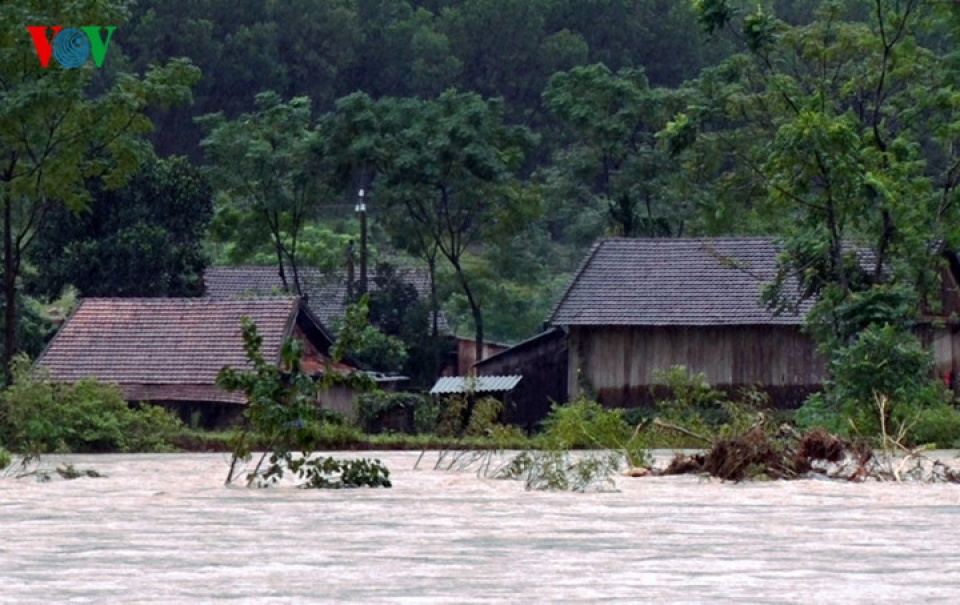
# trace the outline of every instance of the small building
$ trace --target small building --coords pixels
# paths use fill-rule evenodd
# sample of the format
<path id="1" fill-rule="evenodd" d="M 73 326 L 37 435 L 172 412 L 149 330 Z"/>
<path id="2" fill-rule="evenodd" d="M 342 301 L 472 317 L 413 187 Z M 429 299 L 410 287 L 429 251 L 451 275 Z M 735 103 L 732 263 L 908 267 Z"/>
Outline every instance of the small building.
<path id="1" fill-rule="evenodd" d="M 762 289 L 776 278 L 779 249 L 772 238 L 605 239 L 593 247 L 549 317 L 548 323 L 568 331 L 567 390 L 571 398 L 584 391 L 596 396 L 601 403 L 614 407 L 632 407 L 651 400 L 651 388 L 658 384 L 657 372 L 680 364 L 695 372 L 703 372 L 712 386 L 728 391 L 755 386 L 767 392 L 778 406 L 794 407 L 819 387 L 825 368 L 811 339 L 800 331 L 812 302 L 807 301 L 794 313 L 776 314 L 761 302 Z"/>
<path id="2" fill-rule="evenodd" d="M 481 376 L 472 375 L 468 376 L 440 377 L 430 391 L 430 395 L 436 397 L 443 397 L 455 395 L 466 397 L 468 401 L 475 401 L 479 397 L 489 397 L 499 400 L 502 406 L 499 416 L 499 422 L 511 422 L 516 408 L 512 395 L 523 377 L 519 375 L 497 376 Z"/>
<path id="3" fill-rule="evenodd" d="M 442 373 L 446 376 L 466 376 L 472 373 L 472 369 L 477 361 L 476 342 L 475 338 L 463 337 L 457 337 L 457 343 L 456 374 L 453 373 L 453 368 L 448 366 L 448 369 Z M 488 341 L 484 341 L 482 351 L 482 358 L 485 359 L 508 349 L 510 345 Z"/>
<path id="4" fill-rule="evenodd" d="M 566 333 L 561 328 L 550 328 L 542 333 L 476 363 L 474 367 L 478 376 L 523 375 L 523 380 L 518 383 L 511 393 L 511 398 L 516 404 L 504 417 L 504 421 L 519 425 L 532 431 L 540 421 L 548 415 L 552 404 L 567 402 L 567 374 L 568 354 Z"/>
<path id="5" fill-rule="evenodd" d="M 680 365 L 692 372 L 703 373 L 713 387 L 730 392 L 754 386 L 767 393 L 777 407 L 795 407 L 820 388 L 826 369 L 811 338 L 801 330 L 814 301 L 804 300 L 793 313 L 775 313 L 762 303 L 762 291 L 777 275 L 780 248 L 772 237 L 747 237 L 743 238 L 607 239 L 598 242 L 587 255 L 546 321 L 547 331 L 475 364 L 477 374 L 523 374 L 523 381 L 513 396 L 518 405 L 518 423 L 529 426 L 545 416 L 552 402 L 565 402 L 583 393 L 610 407 L 632 407 L 650 403 L 663 387 L 657 371 Z M 932 350 L 938 375 L 956 392 L 960 386 L 960 258 L 944 250 L 947 265 L 942 274 L 940 299 L 935 312 L 924 314 L 916 329 L 919 337 Z M 786 280 L 784 294 L 798 293 L 796 281 Z M 873 266 L 872 254 L 864 250 L 861 261 Z"/>
<path id="6" fill-rule="evenodd" d="M 241 318 L 246 317 L 255 322 L 263 342 L 261 351 L 265 359 L 280 362 L 280 347 L 287 338 L 296 338 L 304 344 L 304 370 L 313 373 L 327 371 L 349 372 L 354 369 L 351 364 L 340 362 L 333 365 L 329 356 L 333 338 L 318 319 L 295 297 L 262 297 L 243 299 L 159 298 L 145 299 L 95 298 L 82 300 L 37 361 L 38 365 L 47 369 L 52 381 L 72 383 L 88 378 L 117 384 L 127 401 L 156 403 L 175 411 L 187 422 L 198 420 L 206 428 L 226 426 L 237 417 L 246 401 L 244 393 L 223 391 L 216 386 L 216 377 L 221 368 L 228 365 L 238 369 L 250 368 L 241 334 Z M 350 415 L 354 415 L 352 390 L 341 386 L 322 392 L 318 401 L 322 407 Z"/>
<path id="7" fill-rule="evenodd" d="M 610 407 L 632 407 L 650 403 L 659 385 L 657 372 L 678 365 L 703 373 L 714 387 L 728 391 L 755 386 L 767 392 L 778 406 L 795 406 L 819 387 L 825 369 L 812 341 L 800 330 L 811 303 L 803 303 L 795 314 L 775 314 L 761 303 L 761 289 L 776 277 L 778 249 L 772 238 L 611 239 L 601 240 L 591 249 L 549 316 L 543 333 L 475 364 L 477 374 L 522 374 L 524 379 L 513 398 L 518 403 L 517 423 L 529 428 L 546 416 L 552 403 L 563 403 L 583 393 Z"/>

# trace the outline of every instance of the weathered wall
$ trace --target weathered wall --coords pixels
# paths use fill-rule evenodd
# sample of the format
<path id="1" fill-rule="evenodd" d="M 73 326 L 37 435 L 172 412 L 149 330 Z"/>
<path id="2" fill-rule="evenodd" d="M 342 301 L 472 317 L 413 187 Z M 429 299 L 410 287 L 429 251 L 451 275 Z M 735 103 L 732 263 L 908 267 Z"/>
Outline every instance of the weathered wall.
<path id="1" fill-rule="evenodd" d="M 337 412 L 345 416 L 348 420 L 353 421 L 357 420 L 357 415 L 354 404 L 355 391 L 345 387 L 337 386 L 321 390 L 318 394 L 318 400 L 321 408 Z"/>
<path id="2" fill-rule="evenodd" d="M 960 391 L 960 333 L 957 332 L 958 326 L 952 325 L 934 326 L 925 324 L 917 329 L 918 336 L 925 347 L 932 351 L 934 358 L 936 375 L 943 380 L 951 388 L 956 392 Z"/>
<path id="3" fill-rule="evenodd" d="M 476 361 L 476 343 L 474 339 L 458 338 L 457 340 L 458 376 L 466 376 L 471 372 Z M 504 345 L 496 343 L 485 342 L 483 348 L 483 357 L 484 359 L 509 348 Z"/>
<path id="4" fill-rule="evenodd" d="M 630 407 L 646 403 L 651 399 L 650 388 L 657 383 L 653 372 L 682 364 L 693 372 L 703 372 L 711 385 L 725 390 L 756 385 L 769 391 L 775 405 L 792 407 L 798 404 L 806 394 L 815 389 L 823 376 L 823 363 L 815 353 L 814 344 L 795 327 L 780 326 L 690 327 L 573 327 L 570 332 L 568 379 L 568 390 L 572 394 L 591 388 L 603 404 L 615 407 Z"/>
<path id="5" fill-rule="evenodd" d="M 567 401 L 567 367 L 568 359 L 566 337 L 560 330 L 553 334 L 528 345 L 518 347 L 490 360 L 478 364 L 476 368 L 479 375 L 521 375 L 522 379 L 511 393 L 508 400 L 510 404 L 502 419 L 532 430 L 548 413 L 553 402 L 563 403 Z"/>

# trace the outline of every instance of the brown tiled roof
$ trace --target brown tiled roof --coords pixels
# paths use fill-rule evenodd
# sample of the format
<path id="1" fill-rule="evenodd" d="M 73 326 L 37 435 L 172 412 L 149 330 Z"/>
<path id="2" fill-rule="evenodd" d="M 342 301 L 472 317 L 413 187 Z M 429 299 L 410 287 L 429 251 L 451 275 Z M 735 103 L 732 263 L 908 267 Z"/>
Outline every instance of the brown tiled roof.
<path id="1" fill-rule="evenodd" d="M 606 239 L 595 245 L 582 264 L 548 320 L 551 325 L 637 325 L 658 326 L 681 325 L 797 325 L 802 323 L 811 303 L 802 303 L 800 312 L 777 315 L 760 304 L 761 287 L 775 277 L 779 250 L 773 238 Z"/>
<path id="2" fill-rule="evenodd" d="M 107 298 L 82 300 L 37 362 L 49 370 L 52 379 L 61 382 L 74 382 L 90 377 L 119 384 L 128 400 L 174 400 L 242 402 L 244 396 L 221 391 L 215 387 L 216 375 L 225 364 L 241 369 L 250 367 L 245 355 L 241 334 L 241 318 L 247 316 L 257 324 L 259 334 L 263 339 L 262 352 L 266 360 L 279 361 L 280 344 L 291 334 L 300 307 L 298 299 L 289 297 L 223 300 L 203 299 L 133 299 Z"/>
<path id="3" fill-rule="evenodd" d="M 283 284 L 276 266 L 211 266 L 206 269 L 204 277 L 206 296 L 219 299 L 261 295 L 275 295 L 283 292 Z M 302 268 L 299 273 L 308 305 L 320 321 L 327 325 L 344 315 L 347 296 L 347 275 L 342 272 L 326 273 L 316 268 Z M 414 287 L 421 298 L 428 300 L 430 295 L 429 272 L 413 268 L 397 268 L 398 275 Z M 449 333 L 449 327 L 443 312 L 437 312 L 438 331 L 443 334 Z M 376 290 L 376 273 L 371 271 L 368 276 L 368 283 L 371 290 Z M 287 271 L 288 283 L 292 283 L 291 274 Z M 354 277 L 359 280 L 359 273 Z"/>

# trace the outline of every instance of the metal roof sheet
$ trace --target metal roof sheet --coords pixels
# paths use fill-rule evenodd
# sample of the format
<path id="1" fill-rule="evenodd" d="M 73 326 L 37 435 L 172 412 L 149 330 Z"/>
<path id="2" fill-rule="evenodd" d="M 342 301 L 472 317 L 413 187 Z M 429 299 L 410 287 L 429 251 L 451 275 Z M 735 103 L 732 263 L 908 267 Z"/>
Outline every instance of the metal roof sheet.
<path id="1" fill-rule="evenodd" d="M 430 394 L 445 394 L 471 392 L 477 393 L 511 391 L 520 381 L 523 376 L 517 375 L 509 376 L 475 376 L 440 377 L 431 390 Z"/>

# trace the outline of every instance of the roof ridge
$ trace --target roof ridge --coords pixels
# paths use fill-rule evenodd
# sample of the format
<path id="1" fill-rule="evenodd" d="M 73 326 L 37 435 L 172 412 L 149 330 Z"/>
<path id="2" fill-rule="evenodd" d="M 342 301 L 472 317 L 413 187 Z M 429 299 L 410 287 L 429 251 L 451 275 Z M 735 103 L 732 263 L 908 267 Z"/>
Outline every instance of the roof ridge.
<path id="1" fill-rule="evenodd" d="M 291 300 L 301 298 L 292 294 L 284 295 L 261 295 L 246 297 L 227 298 L 199 297 L 83 297 L 80 302 L 99 302 L 104 301 L 138 303 L 178 303 L 227 304 L 247 303 L 251 302 L 285 300 Z"/>
<path id="2" fill-rule="evenodd" d="M 751 236 L 694 236 L 672 237 L 634 237 L 636 238 L 618 236 L 601 238 L 600 242 L 693 242 L 716 241 L 767 241 L 772 242 L 783 236 L 773 235 L 753 235 Z"/>

